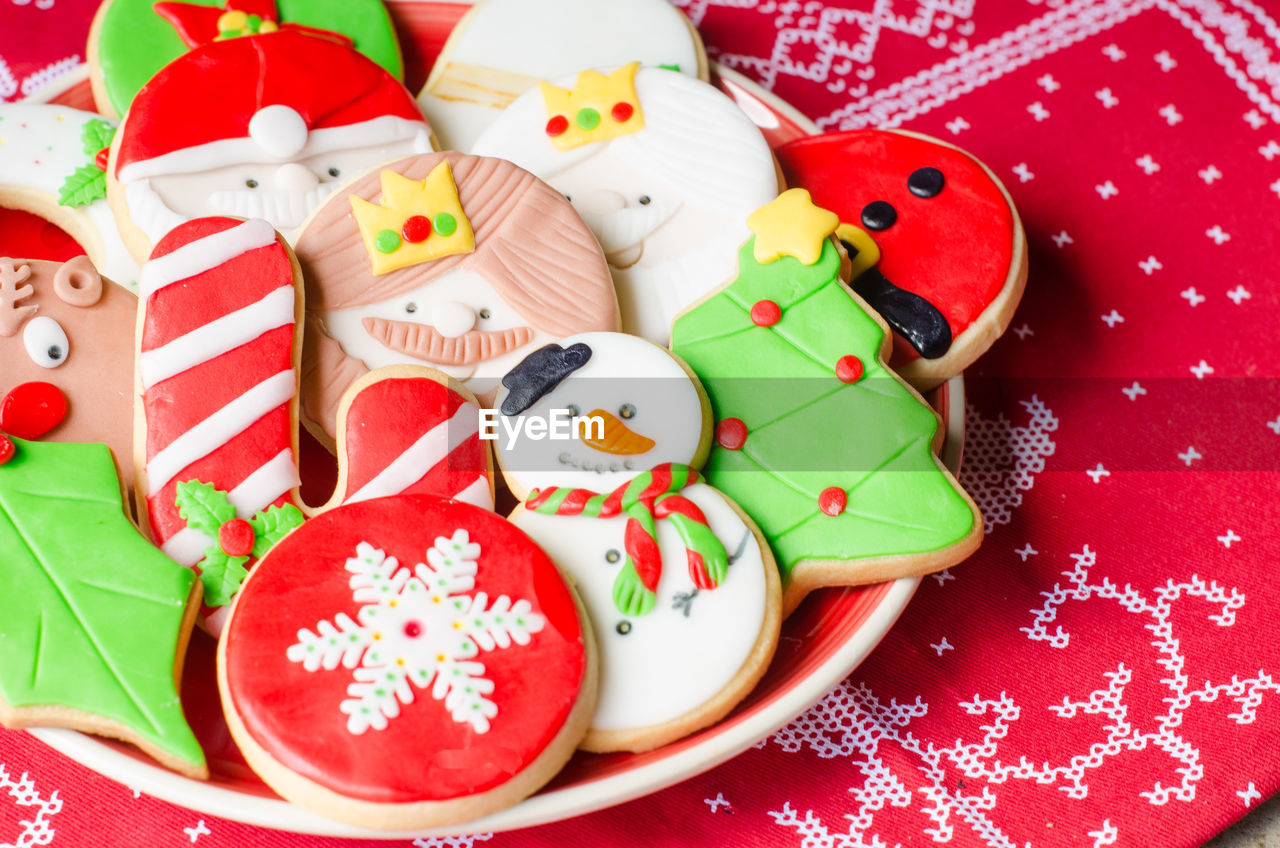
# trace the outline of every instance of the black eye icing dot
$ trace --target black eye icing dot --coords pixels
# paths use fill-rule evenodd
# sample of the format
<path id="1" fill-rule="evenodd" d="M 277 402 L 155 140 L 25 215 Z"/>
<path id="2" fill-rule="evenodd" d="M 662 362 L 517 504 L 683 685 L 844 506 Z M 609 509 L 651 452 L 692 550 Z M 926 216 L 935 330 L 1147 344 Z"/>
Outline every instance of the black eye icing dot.
<path id="1" fill-rule="evenodd" d="M 908 177 L 907 184 L 910 191 L 913 195 L 923 198 L 932 198 L 939 194 L 945 186 L 945 177 L 941 171 L 933 167 L 922 167 L 912 172 Z"/>
<path id="2" fill-rule="evenodd" d="M 480 309 L 478 314 L 481 319 L 490 319 L 491 315 L 490 309 L 485 308 Z"/>
<path id="3" fill-rule="evenodd" d="M 636 414 L 636 407 L 632 404 L 628 403 L 622 405 L 619 409 L 619 417 L 625 420 L 633 419 Z"/>
<path id="4" fill-rule="evenodd" d="M 62 360 L 63 354 L 62 350 L 57 344 L 49 347 L 46 353 L 49 358 L 54 361 Z"/>
<path id="5" fill-rule="evenodd" d="M 252 179 L 248 179 L 245 183 L 248 188 L 253 189 L 257 188 L 259 184 L 256 180 Z"/>
<path id="6" fill-rule="evenodd" d="M 616 631 L 621 635 L 626 635 L 631 631 L 632 627 L 631 622 L 623 620 L 616 627 Z"/>
<path id="7" fill-rule="evenodd" d="M 405 309 L 406 313 L 415 313 L 417 308 L 416 303 L 412 302 L 406 304 Z"/>
<path id="8" fill-rule="evenodd" d="M 875 231 L 885 230 L 894 225 L 897 219 L 897 212 L 891 204 L 885 201 L 878 200 L 865 205 L 861 213 L 861 221 L 867 229 Z"/>
<path id="9" fill-rule="evenodd" d="M 564 194 L 565 200 L 572 203 L 572 199 L 571 195 L 567 194 Z"/>
<path id="10" fill-rule="evenodd" d="M 649 205 L 651 202 L 651 198 L 647 195 L 643 195 L 639 197 L 638 201 L 640 205 L 645 206 Z"/>
<path id="11" fill-rule="evenodd" d="M 330 177 L 337 178 L 340 174 L 340 170 L 335 167 L 330 167 L 327 172 Z"/>
<path id="12" fill-rule="evenodd" d="M 620 559 L 620 553 L 615 549 L 610 549 L 605 556 L 606 561 L 611 564 L 617 563 Z M 576 408 L 575 406 L 570 408 Z"/>

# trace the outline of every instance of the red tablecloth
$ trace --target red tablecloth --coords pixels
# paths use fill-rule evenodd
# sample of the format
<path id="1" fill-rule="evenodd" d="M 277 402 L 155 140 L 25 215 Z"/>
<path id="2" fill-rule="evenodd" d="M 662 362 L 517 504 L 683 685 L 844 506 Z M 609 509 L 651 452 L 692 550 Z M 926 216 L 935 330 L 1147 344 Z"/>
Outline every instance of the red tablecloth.
<path id="1" fill-rule="evenodd" d="M 1031 245 L 1031 277 L 1012 331 L 971 371 L 965 482 L 987 515 L 987 542 L 970 563 L 928 579 L 900 622 L 866 663 L 801 719 L 726 765 L 653 796 L 579 819 L 516 833 L 414 843 L 421 846 L 702 845 L 888 846 L 942 843 L 958 846 L 1197 845 L 1280 788 L 1280 673 L 1275 506 L 1280 500 L 1280 394 L 1275 383 L 1280 286 L 1274 255 L 1280 234 L 1280 5 L 1235 0 L 917 0 L 684 0 L 716 59 L 763 82 L 827 127 L 902 126 L 939 136 L 976 152 L 1006 181 L 1023 215 Z M 343 846 L 366 844 L 269 833 L 169 806 L 85 771 L 24 734 L 0 733 L 0 845 Z M 13 38 L 14 33 L 57 14 L 81 38 L 89 20 L 85 0 L 0 0 L 0 95 L 80 48 L 76 37 Z"/>

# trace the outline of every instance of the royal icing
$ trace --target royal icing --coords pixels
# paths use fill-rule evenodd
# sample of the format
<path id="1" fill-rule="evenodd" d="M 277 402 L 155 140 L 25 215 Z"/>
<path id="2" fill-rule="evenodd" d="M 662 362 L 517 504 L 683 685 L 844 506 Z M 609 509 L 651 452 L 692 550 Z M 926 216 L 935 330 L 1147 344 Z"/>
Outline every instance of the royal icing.
<path id="1" fill-rule="evenodd" d="M 502 375 L 531 350 L 558 337 L 584 331 L 616 329 L 617 306 L 607 265 L 593 236 L 569 203 L 551 188 L 509 162 L 448 152 L 400 160 L 354 181 L 327 200 L 295 242 L 307 287 L 308 333 L 303 362 L 303 412 L 332 438 L 336 428 L 336 403 L 347 386 L 367 369 L 397 364 L 429 365 L 465 383 L 477 395 L 484 396 Z M 461 209 L 473 231 L 474 249 L 377 273 L 373 256 L 351 210 L 354 201 L 386 206 L 385 182 L 391 173 L 420 184 L 434 173 L 452 175 Z M 391 256 L 410 248 L 403 244 Z"/>
<path id="2" fill-rule="evenodd" d="M 522 95 L 485 132 L 473 147 L 478 154 L 506 158 L 533 172 L 568 196 L 598 237 L 609 261 L 617 289 L 624 330 L 666 345 L 674 315 L 732 276 L 736 247 L 750 234 L 743 223 L 750 213 L 777 196 L 777 177 L 771 151 L 757 127 L 732 100 L 707 83 L 662 69 L 640 68 L 633 76 L 619 72 L 602 82 L 599 74 L 585 73 Z M 585 110 L 595 113 L 592 130 L 575 125 L 561 135 L 550 132 L 555 118 Z M 591 106 L 573 107 L 579 97 L 597 103 L 636 104 L 634 113 L 623 122 Z M 564 138 L 576 142 L 565 150 Z"/>
<path id="3" fill-rule="evenodd" d="M 113 215 L 105 199 L 105 157 L 98 155 L 110 144 L 115 125 L 94 114 L 58 106 L 39 104 L 0 104 L 0 205 L 24 210 L 50 221 L 73 237 L 107 278 L 129 288 L 135 285 L 139 268 L 121 240 Z"/>
<path id="4" fill-rule="evenodd" d="M 543 514 L 533 509 L 520 510 L 513 518 L 571 577 L 593 622 L 601 654 L 601 693 L 591 725 L 594 730 L 624 730 L 645 728 L 670 721 L 711 700 L 725 688 L 747 660 L 761 632 L 770 591 L 759 541 L 721 494 L 699 482 L 679 491 L 704 515 L 712 533 L 727 552 L 726 576 L 714 590 L 700 588 L 685 566 L 686 542 L 670 520 L 656 522 L 657 545 L 664 563 L 653 609 L 642 617 L 622 614 L 614 603 L 614 583 L 626 560 L 627 516 Z"/>
<path id="5" fill-rule="evenodd" d="M 13 454 L 0 468 L 0 568 L 5 589 L 0 595 L 0 720 L 9 727 L 34 725 L 55 706 L 61 714 L 59 722 L 128 739 L 168 765 L 196 775 L 206 775 L 205 756 L 181 713 L 176 682 L 190 626 L 187 610 L 196 577 L 157 551 L 128 521 L 111 453 L 102 444 L 47 444 L 8 437 Z"/>
<path id="6" fill-rule="evenodd" d="M 445 148 L 468 150 L 497 115 L 523 93 L 537 87 L 538 83 L 590 68 L 612 69 L 636 60 L 646 65 L 667 67 L 695 77 L 702 75 L 705 62 L 698 39 L 683 16 L 664 0 L 484 0 L 461 21 L 437 60 L 418 100 Z"/>
<path id="7" fill-rule="evenodd" d="M 382 161 L 430 149 L 429 129 L 408 92 L 387 72 L 345 44 L 289 29 L 269 34 L 211 42 L 179 57 L 156 74 L 138 94 L 121 130 L 108 187 L 148 243 L 154 244 L 182 220 L 213 214 L 264 219 L 283 231 L 293 231 L 340 183 Z"/>
<path id="8" fill-rule="evenodd" d="M 699 465 L 707 446 L 705 403 L 689 373 L 667 351 L 643 339 L 619 333 L 588 333 L 565 338 L 529 356 L 502 378 L 503 387 L 496 397 L 497 416 L 492 430 L 499 460 L 508 483 L 518 495 L 549 486 L 566 486 L 607 492 L 662 462 Z M 534 438 L 527 428 L 527 422 L 568 418 L 562 425 L 571 438 Z"/>
<path id="9" fill-rule="evenodd" d="M 739 275 L 716 294 L 679 318 L 674 325 L 672 347 L 703 380 L 718 421 L 736 420 L 737 424 L 721 434 L 704 471 L 708 482 L 725 492 L 753 517 L 772 546 L 785 587 L 805 561 L 845 562 L 849 579 L 856 579 L 858 561 L 931 553 L 939 569 L 967 555 L 980 535 L 981 516 L 934 454 L 937 416 L 882 363 L 885 331 L 840 282 L 841 255 L 829 237 L 835 230 L 835 216 L 813 207 L 804 189 L 792 189 L 752 217 L 758 232 L 738 253 Z M 781 319 L 769 327 L 752 321 L 752 308 L 764 299 L 776 303 Z M 812 265 L 797 257 L 819 256 Z"/>
<path id="10" fill-rule="evenodd" d="M 98 13 L 95 39 L 91 45 L 91 69 L 95 100 L 99 110 L 107 114 L 124 114 L 136 94 L 161 68 L 198 44 L 247 34 L 269 32 L 278 27 L 298 26 L 318 29 L 324 37 L 333 38 L 332 30 L 338 30 L 353 46 L 399 80 L 402 74 L 402 60 L 388 12 L 380 0 L 197 0 L 155 3 L 151 0 L 109 0 Z"/>
<path id="11" fill-rule="evenodd" d="M 278 545 L 259 565 L 246 585 L 225 632 L 222 669 L 227 687 L 224 698 L 255 745 L 287 769 L 346 797 L 384 803 L 460 799 L 505 784 L 532 763 L 562 729 L 581 693 L 588 667 L 584 638 L 571 591 L 545 553 L 505 519 L 467 504 L 423 496 L 401 496 L 352 503 L 313 519 Z"/>

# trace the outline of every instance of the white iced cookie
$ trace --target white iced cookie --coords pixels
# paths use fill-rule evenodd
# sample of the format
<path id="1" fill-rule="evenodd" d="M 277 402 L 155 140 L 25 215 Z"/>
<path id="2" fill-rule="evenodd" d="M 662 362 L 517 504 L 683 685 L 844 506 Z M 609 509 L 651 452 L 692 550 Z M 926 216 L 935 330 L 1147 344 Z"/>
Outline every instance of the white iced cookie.
<path id="1" fill-rule="evenodd" d="M 106 150 L 115 131 L 115 124 L 89 112 L 45 104 L 0 104 L 0 207 L 23 210 L 53 223 L 70 235 L 86 252 L 94 266 L 106 277 L 135 290 L 139 268 L 123 243 L 105 196 Z"/>
<path id="2" fill-rule="evenodd" d="M 731 99 L 707 83 L 670 71 L 631 65 L 605 75 L 592 71 L 544 85 L 518 98 L 474 145 L 475 152 L 508 159 L 538 176 L 569 197 L 601 242 L 613 272 L 624 330 L 665 345 L 676 314 L 733 276 L 738 246 L 750 236 L 745 220 L 755 209 L 778 196 L 778 177 L 771 151 L 757 127 Z"/>
<path id="3" fill-rule="evenodd" d="M 468 151 L 480 135 L 514 99 L 543 81 L 595 67 L 616 67 L 634 61 L 653 67 L 661 66 L 706 79 L 707 63 L 701 40 L 682 14 L 666 0 L 485 0 L 477 5 L 454 27 L 418 99 L 444 148 Z"/>
<path id="4" fill-rule="evenodd" d="M 704 392 L 685 366 L 668 351 L 640 338 L 620 333 L 594 332 L 571 336 L 534 351 L 504 376 L 496 400 L 496 419 L 492 427 L 499 462 L 510 489 L 519 497 L 538 487 L 566 486 L 606 492 L 661 463 L 675 462 L 699 467 L 710 449 L 710 411 Z"/>

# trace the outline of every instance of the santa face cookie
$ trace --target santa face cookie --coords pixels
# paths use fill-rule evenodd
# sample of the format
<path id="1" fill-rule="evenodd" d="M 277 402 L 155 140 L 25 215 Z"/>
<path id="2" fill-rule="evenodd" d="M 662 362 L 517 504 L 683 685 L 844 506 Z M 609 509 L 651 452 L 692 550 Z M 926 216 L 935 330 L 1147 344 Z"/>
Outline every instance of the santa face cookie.
<path id="1" fill-rule="evenodd" d="M 777 151 L 789 184 L 809 188 L 816 203 L 837 213 L 846 226 L 841 236 L 857 257 L 852 288 L 880 313 L 894 332 L 895 351 L 890 364 L 916 387 L 925 390 L 960 372 L 982 354 L 1005 331 L 1022 294 L 1027 275 L 1025 234 L 1008 193 L 987 167 L 964 151 L 936 139 L 900 131 L 861 130 L 796 140 Z"/>
<path id="2" fill-rule="evenodd" d="M 265 219 L 282 231 L 291 232 L 341 183 L 377 163 L 430 148 L 429 129 L 407 91 L 392 76 L 353 49 L 326 39 L 287 30 L 264 35 L 217 41 L 191 51 L 166 66 L 138 93 L 115 141 L 109 169 L 108 198 L 133 255 L 144 258 L 164 235 L 186 219 L 216 214 Z"/>
<path id="3" fill-rule="evenodd" d="M 454 29 L 418 98 L 444 148 L 469 151 L 483 132 L 517 97 L 546 80 L 552 80 L 590 68 L 615 68 L 637 60 L 646 66 L 663 67 L 706 80 L 707 62 L 700 38 L 684 16 L 666 0 L 484 0 L 467 13 Z"/>
<path id="4" fill-rule="evenodd" d="M 0 398 L 0 432 L 23 438 L 60 442 L 106 443 L 122 469 L 127 489 L 132 489 L 133 328 L 136 322 L 137 297 L 103 279 L 83 255 L 65 263 L 0 259 Z"/>
<path id="5" fill-rule="evenodd" d="M 887 328 L 840 280 L 842 256 L 831 238 L 840 222 L 836 215 L 813 205 L 804 189 L 791 189 L 749 218 L 753 236 L 738 253 L 739 272 L 732 282 L 675 320 L 671 347 L 698 374 L 711 400 L 716 420 L 715 443 L 704 471 L 707 481 L 737 502 L 758 524 L 773 550 L 783 581 L 785 608 L 789 612 L 812 588 L 882 581 L 939 570 L 963 561 L 982 541 L 982 519 L 976 507 L 935 454 L 941 439 L 937 415 L 884 364 L 890 346 Z"/>
<path id="6" fill-rule="evenodd" d="M 509 521 L 468 504 L 422 496 L 399 496 L 349 504 L 314 519 L 284 540 L 257 566 L 235 605 L 219 647 L 218 670 L 223 706 L 234 738 L 255 771 L 280 795 L 317 813 L 366 827 L 404 829 L 447 825 L 475 818 L 517 802 L 538 788 L 563 766 L 584 734 L 596 699 L 595 658 L 587 623 L 568 585 L 543 551 Z"/>
<path id="7" fill-rule="evenodd" d="M 778 189 L 774 159 L 761 133 L 733 101 L 708 84 L 670 71 L 629 66 L 607 75 L 589 71 L 523 94 L 474 145 L 478 154 L 506 158 L 533 172 L 570 198 L 599 239 L 613 271 L 625 331 L 666 345 L 675 314 L 732 276 L 735 250 L 748 233 L 742 223 L 752 211 L 775 197 Z"/>
<path id="8" fill-rule="evenodd" d="M 399 160 L 356 180 L 331 197 L 307 223 L 295 246 L 307 283 L 308 332 L 303 372 L 304 412 L 331 440 L 335 430 L 334 406 L 344 389 L 365 370 L 395 364 L 423 364 L 443 371 L 485 399 L 501 375 L 531 351 L 556 338 L 583 331 L 616 329 L 617 307 L 607 266 L 593 235 L 567 201 L 547 185 L 509 162 L 448 152 Z"/>
<path id="9" fill-rule="evenodd" d="M 490 427 L 503 475 L 517 497 L 546 486 L 564 486 L 607 491 L 665 461 L 700 466 L 710 446 L 708 403 L 701 388 L 685 366 L 665 349 L 643 339 L 620 333 L 589 333 L 565 338 L 533 352 L 504 376 L 495 403 L 497 415 Z"/>
<path id="10" fill-rule="evenodd" d="M 697 474 L 682 466 L 663 465 L 627 483 L 619 493 L 601 494 L 552 488 L 538 491 L 510 519 L 536 541 L 574 581 L 595 627 L 601 654 L 600 699 L 582 748 L 593 751 L 650 750 L 716 722 L 750 691 L 766 669 L 776 646 L 781 615 L 781 589 L 771 554 L 754 527 L 721 493 L 698 481 Z M 642 580 L 646 592 L 630 584 Z"/>
<path id="11" fill-rule="evenodd" d="M 91 113 L 47 104 L 0 104 L 0 137 L 3 141 L 3 153 L 0 157 L 0 207 L 25 211 L 53 223 L 73 238 L 107 278 L 129 288 L 135 287 L 139 267 L 122 240 L 106 198 L 107 151 L 116 131 L 115 125 Z"/>
<path id="12" fill-rule="evenodd" d="M 395 33 L 385 6 L 378 0 L 196 0 L 187 3 L 182 0 L 109 0 L 100 6 L 89 37 L 88 61 L 96 108 L 105 115 L 124 115 L 137 92 L 164 66 L 189 50 L 211 42 L 286 29 L 309 31 L 354 47 L 399 80 L 402 76 L 402 62 Z"/>

